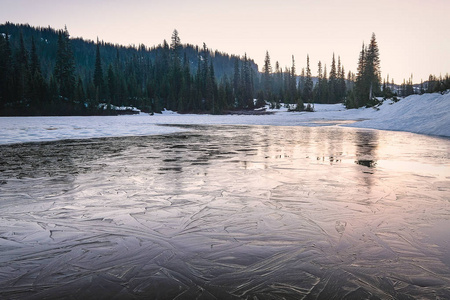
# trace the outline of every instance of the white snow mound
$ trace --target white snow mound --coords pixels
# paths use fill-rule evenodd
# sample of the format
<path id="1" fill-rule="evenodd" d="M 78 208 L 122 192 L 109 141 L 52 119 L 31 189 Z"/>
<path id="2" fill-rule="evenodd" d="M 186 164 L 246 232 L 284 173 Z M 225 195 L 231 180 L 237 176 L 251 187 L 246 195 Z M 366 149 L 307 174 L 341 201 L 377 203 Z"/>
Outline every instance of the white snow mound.
<path id="1" fill-rule="evenodd" d="M 379 111 L 365 109 L 366 111 L 360 114 L 360 118 L 368 118 L 369 120 L 354 123 L 346 126 L 387 130 L 405 131 L 424 134 L 446 136 L 450 136 L 450 93 L 443 94 L 435 93 L 434 94 L 414 95 L 405 98 L 398 102 L 386 101 L 379 107 Z"/>

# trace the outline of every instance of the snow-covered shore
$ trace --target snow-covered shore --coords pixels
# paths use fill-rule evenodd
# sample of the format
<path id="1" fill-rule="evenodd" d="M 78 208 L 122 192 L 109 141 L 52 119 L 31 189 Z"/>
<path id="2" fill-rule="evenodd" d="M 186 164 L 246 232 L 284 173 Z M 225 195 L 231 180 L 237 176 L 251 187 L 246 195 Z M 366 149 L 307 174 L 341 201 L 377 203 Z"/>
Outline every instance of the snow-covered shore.
<path id="1" fill-rule="evenodd" d="M 164 134 L 178 132 L 186 129 L 168 126 L 163 126 L 170 124 L 193 124 L 206 125 L 225 124 L 248 125 L 301 126 L 321 126 L 336 123 L 346 123 L 340 121 L 358 121 L 344 126 L 390 130 L 398 130 L 431 135 L 450 136 L 450 93 L 442 95 L 436 94 L 413 95 L 395 103 L 389 100 L 377 108 L 364 108 L 347 110 L 342 104 L 327 105 L 323 104 L 315 104 L 315 113 L 305 112 L 287 112 L 286 109 L 274 110 L 274 114 L 268 115 L 207 115 L 179 114 L 168 112 L 151 116 L 147 114 L 118 116 L 88 117 L 4 117 L 0 118 L 0 144 L 7 144 L 25 142 L 50 141 L 66 139 L 76 139 L 102 137 L 133 136 Z"/>
<path id="2" fill-rule="evenodd" d="M 447 94 L 442 95 L 438 93 L 419 95 L 412 95 L 403 99 L 399 102 L 385 101 L 379 108 L 379 112 L 372 109 L 365 109 L 360 113 L 360 117 L 367 120 L 348 125 L 353 127 L 405 131 L 431 135 L 450 136 L 450 92 L 445 93 Z"/>

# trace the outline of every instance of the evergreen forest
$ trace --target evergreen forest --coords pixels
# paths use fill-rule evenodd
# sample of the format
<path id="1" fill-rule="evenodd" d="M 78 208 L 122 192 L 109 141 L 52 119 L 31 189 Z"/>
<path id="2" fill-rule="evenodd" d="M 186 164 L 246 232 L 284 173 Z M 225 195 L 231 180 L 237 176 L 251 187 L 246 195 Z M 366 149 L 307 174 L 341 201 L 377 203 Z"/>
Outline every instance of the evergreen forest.
<path id="1" fill-rule="evenodd" d="M 281 103 L 289 104 L 292 110 L 314 110 L 313 103 L 345 103 L 348 108 L 376 105 L 376 96 L 392 97 L 396 95 L 440 91 L 450 88 L 450 80 L 448 74 L 444 77 L 430 76 L 429 80 L 418 87 L 413 85 L 412 77 L 399 86 L 387 80 L 381 81 L 379 50 L 374 33 L 367 47 L 363 45 L 359 58 L 357 74 L 346 72 L 339 56 L 332 55 L 332 62 L 329 69 L 319 61 L 317 68 L 317 76 L 313 77 L 308 55 L 305 64 L 298 75 L 295 60 L 292 55 L 292 65 L 283 69 L 277 61 L 273 68 L 270 56 L 267 51 L 261 73 L 255 62 L 245 54 L 237 56 L 209 49 L 206 44 L 199 46 L 181 43 L 178 31 L 174 30 L 169 42 L 164 40 L 161 44 L 149 48 L 144 45 L 125 46 L 70 37 L 68 29 L 61 30 L 6 23 L 0 25 L 0 115 L 106 115 L 119 113 L 116 107 L 135 107 L 144 112 L 158 113 L 165 109 L 176 111 L 180 113 L 204 113 L 221 114 L 258 108 L 270 103 L 273 108 L 280 107 Z"/>

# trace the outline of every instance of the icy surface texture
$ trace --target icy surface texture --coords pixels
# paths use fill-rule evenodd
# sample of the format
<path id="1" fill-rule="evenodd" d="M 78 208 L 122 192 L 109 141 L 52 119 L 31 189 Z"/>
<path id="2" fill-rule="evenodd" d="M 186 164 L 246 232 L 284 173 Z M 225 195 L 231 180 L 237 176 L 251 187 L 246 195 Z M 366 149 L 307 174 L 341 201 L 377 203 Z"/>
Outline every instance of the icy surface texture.
<path id="1" fill-rule="evenodd" d="M 402 132 L 391 132 L 333 127 L 221 126 L 188 126 L 188 132 L 149 137 L 127 137 L 8 145 L 0 146 L 0 299 L 59 299 L 63 298 L 148 299 L 377 299 L 450 299 L 450 140 Z"/>

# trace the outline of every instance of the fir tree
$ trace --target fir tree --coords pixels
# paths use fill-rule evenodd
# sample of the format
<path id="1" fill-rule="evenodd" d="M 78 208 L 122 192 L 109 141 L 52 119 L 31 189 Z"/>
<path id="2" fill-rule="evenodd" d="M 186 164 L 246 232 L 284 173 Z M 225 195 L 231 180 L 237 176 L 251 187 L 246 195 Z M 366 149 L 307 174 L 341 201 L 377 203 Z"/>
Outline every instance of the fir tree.
<path id="1" fill-rule="evenodd" d="M 253 96 L 253 87 L 251 75 L 251 71 L 248 59 L 246 53 L 245 53 L 241 71 L 243 83 L 243 93 L 244 107 L 246 108 L 250 108 L 250 109 L 254 107 Z"/>
<path id="2" fill-rule="evenodd" d="M 314 89 L 314 94 L 315 102 L 320 103 L 321 103 L 322 99 L 322 93 L 323 75 L 322 64 L 320 60 L 318 63 L 318 82 Z"/>
<path id="3" fill-rule="evenodd" d="M 363 45 L 359 57 L 357 75 L 355 85 L 355 94 L 354 92 L 355 99 L 353 104 L 356 108 L 364 105 L 369 106 L 375 105 L 374 94 L 380 92 L 380 64 L 378 47 L 374 33 L 372 36 L 369 46 L 367 48 Z"/>
<path id="4" fill-rule="evenodd" d="M 329 91 L 327 73 L 327 68 L 325 63 L 323 74 L 322 83 L 321 97 L 322 95 L 322 102 L 320 103 L 329 103 Z"/>
<path id="5" fill-rule="evenodd" d="M 313 102 L 312 101 L 313 82 L 312 81 L 311 72 L 309 62 L 309 55 L 307 55 L 307 59 L 306 76 L 305 84 L 303 92 L 304 100 L 309 103 Z"/>
<path id="6" fill-rule="evenodd" d="M 306 69 L 302 68 L 299 80 L 298 89 L 299 91 L 303 92 L 305 88 L 306 78 L 305 70 Z"/>
<path id="7" fill-rule="evenodd" d="M 336 85 L 337 78 L 337 74 L 335 58 L 335 54 L 333 53 L 331 68 L 329 76 L 328 84 L 329 90 L 329 99 L 328 103 L 336 103 L 337 97 L 336 93 L 336 89 L 337 83 Z"/>
<path id="8" fill-rule="evenodd" d="M 0 110 L 3 114 L 5 105 L 10 101 L 9 88 L 9 83 L 11 71 L 10 69 L 11 61 L 11 52 L 8 39 L 8 35 L 6 32 L 5 36 L 0 33 Z"/>
<path id="9" fill-rule="evenodd" d="M 338 56 L 338 69 L 337 88 L 337 100 L 338 102 L 342 102 L 346 94 L 345 72 L 344 66 L 342 65 L 340 60 L 340 56 Z"/>
<path id="10" fill-rule="evenodd" d="M 66 27 L 64 31 L 60 30 L 58 33 L 58 40 L 56 58 L 56 62 L 54 71 L 54 75 L 59 91 L 59 95 L 69 100 L 73 93 L 75 85 L 75 65 L 73 53 L 68 31 Z"/>
<path id="11" fill-rule="evenodd" d="M 180 49 L 182 48 L 181 43 L 181 41 L 177 30 L 175 28 L 172 34 L 171 41 L 170 49 L 171 48 L 173 56 L 179 57 L 178 58 L 179 60 L 180 56 Z"/>
<path id="12" fill-rule="evenodd" d="M 176 29 L 175 28 L 172 35 L 170 48 L 171 54 L 170 72 L 169 76 L 170 80 L 170 90 L 169 94 L 170 102 L 170 107 L 167 109 L 173 110 L 177 110 L 178 107 L 183 108 L 185 103 L 179 103 L 184 99 L 180 98 L 182 81 L 182 73 L 180 57 L 180 49 L 182 48 L 180 38 Z"/>
<path id="13" fill-rule="evenodd" d="M 217 87 L 214 68 L 212 61 L 210 61 L 208 76 L 207 81 L 207 94 L 209 97 L 208 101 L 209 105 L 209 109 L 211 110 L 213 114 L 219 113 L 220 109 L 217 105 L 216 101 L 218 97 L 217 96 Z"/>
<path id="14" fill-rule="evenodd" d="M 299 98 L 299 93 L 297 87 L 297 77 L 295 63 L 295 59 L 293 54 L 292 57 L 292 64 L 290 77 L 289 84 L 289 103 L 296 103 Z"/>
<path id="15" fill-rule="evenodd" d="M 372 101 L 374 96 L 374 92 L 378 92 L 380 87 L 380 65 L 379 52 L 378 45 L 376 41 L 375 33 L 373 33 L 368 49 L 366 58 L 365 73 L 366 79 L 369 86 L 369 90 L 368 101 Z"/>
<path id="16" fill-rule="evenodd" d="M 94 75 L 93 79 L 95 88 L 96 88 L 97 100 L 103 99 L 103 93 L 104 85 L 103 74 L 101 58 L 100 51 L 100 47 L 98 38 L 97 37 L 96 54 L 95 67 L 94 71 Z"/>
<path id="17" fill-rule="evenodd" d="M 233 84 L 233 93 L 235 97 L 234 104 L 235 108 L 236 107 L 242 108 L 243 106 L 241 99 L 241 80 L 240 67 L 240 63 L 239 59 L 234 60 L 234 65 Z"/>
<path id="18" fill-rule="evenodd" d="M 15 85 L 14 96 L 20 109 L 24 110 L 28 104 L 29 98 L 29 89 L 30 73 L 28 59 L 28 54 L 25 48 L 24 44 L 23 35 L 21 31 L 20 36 L 19 50 L 16 54 L 16 57 L 14 67 L 14 79 Z"/>
<path id="19" fill-rule="evenodd" d="M 34 37 L 32 37 L 31 45 L 30 62 L 30 95 L 33 109 L 35 109 L 37 113 L 43 114 L 47 114 L 46 109 L 43 105 L 46 100 L 46 86 L 45 81 L 41 73 L 41 69 L 39 59 L 37 54 L 35 42 Z"/>
<path id="20" fill-rule="evenodd" d="M 366 51 L 365 47 L 363 43 L 358 62 L 356 79 L 355 84 L 355 90 L 354 95 L 355 99 L 354 99 L 353 103 L 349 103 L 348 108 L 358 107 L 362 106 L 367 101 L 363 100 L 365 99 L 366 91 L 366 77 L 365 79 L 366 70 L 365 72 L 366 66 Z"/>
<path id="21" fill-rule="evenodd" d="M 262 78 L 263 78 L 264 98 L 266 100 L 270 100 L 271 96 L 272 86 L 272 79 L 271 77 L 272 69 L 270 61 L 270 57 L 268 51 L 266 51 L 266 54 L 264 62 L 263 70 L 263 74 Z"/>
<path id="22" fill-rule="evenodd" d="M 14 89 L 14 85 L 15 85 L 13 73 L 14 73 L 14 65 L 11 47 L 8 32 L 6 32 L 4 36 L 0 34 L 0 109 L 7 107 L 8 111 L 14 110 L 14 107 L 11 107 L 13 102 L 15 102 Z M 2 114 L 6 112 L 7 115 L 9 113 L 2 109 Z"/>

